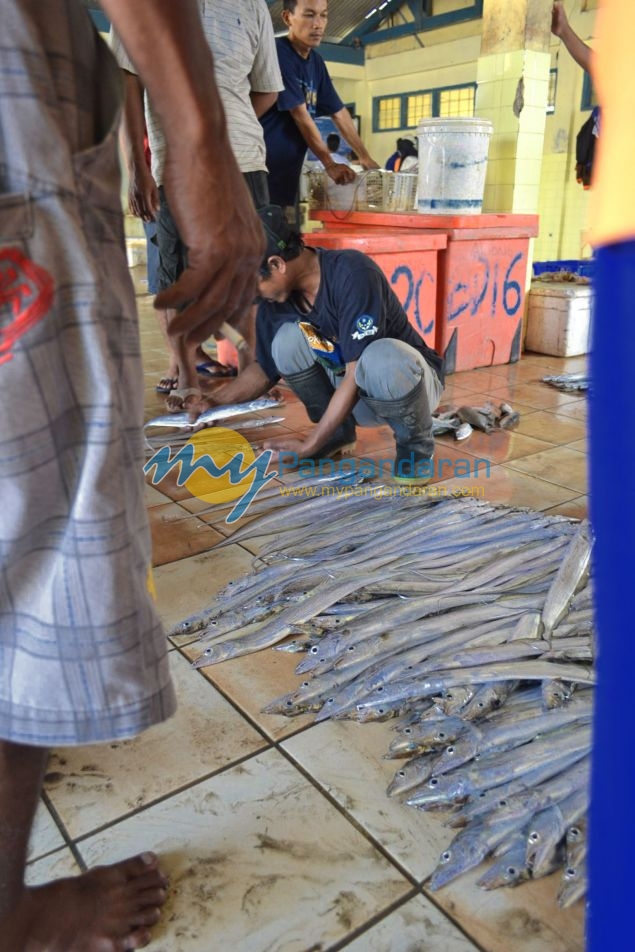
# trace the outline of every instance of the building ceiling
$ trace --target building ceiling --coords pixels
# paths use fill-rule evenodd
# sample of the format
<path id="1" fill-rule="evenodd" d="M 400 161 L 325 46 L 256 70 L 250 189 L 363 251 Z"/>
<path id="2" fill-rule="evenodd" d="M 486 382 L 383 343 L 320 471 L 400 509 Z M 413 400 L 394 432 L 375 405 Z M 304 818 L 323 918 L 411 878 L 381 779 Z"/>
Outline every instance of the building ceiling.
<path id="1" fill-rule="evenodd" d="M 325 58 L 334 58 L 363 63 L 363 47 L 371 43 L 383 42 L 399 37 L 422 32 L 466 20 L 482 16 L 483 0 L 455 0 L 448 5 L 447 0 L 437 6 L 437 0 L 329 0 L 329 15 L 327 33 L 324 38 L 322 51 Z M 271 13 L 275 32 L 282 35 L 287 31 L 282 18 L 283 0 L 266 0 Z M 100 29 L 108 29 L 108 24 L 98 0 L 80 0 L 92 12 Z"/>
<path id="2" fill-rule="evenodd" d="M 324 41 L 336 44 L 352 42 L 354 36 L 372 30 L 404 4 L 404 0 L 329 0 L 329 11 L 328 34 Z M 287 32 L 282 18 L 283 0 L 266 0 L 271 12 L 275 32 Z M 101 11 L 99 0 L 81 0 L 84 6 L 92 10 Z M 421 0 L 420 5 L 425 6 L 427 0 Z"/>

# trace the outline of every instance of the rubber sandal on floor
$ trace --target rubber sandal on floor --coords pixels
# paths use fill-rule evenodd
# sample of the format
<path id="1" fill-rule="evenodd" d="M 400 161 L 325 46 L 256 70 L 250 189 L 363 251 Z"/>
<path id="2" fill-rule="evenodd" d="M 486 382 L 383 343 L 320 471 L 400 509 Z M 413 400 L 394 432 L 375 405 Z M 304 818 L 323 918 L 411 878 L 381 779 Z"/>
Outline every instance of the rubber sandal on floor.
<path id="1" fill-rule="evenodd" d="M 201 376 L 214 379 L 227 377 L 236 376 L 237 372 L 236 368 L 224 365 L 215 360 L 211 359 L 207 361 L 196 365 L 196 371 Z"/>
<path id="2" fill-rule="evenodd" d="M 178 377 L 163 376 L 155 388 L 156 393 L 169 394 L 178 386 Z"/>

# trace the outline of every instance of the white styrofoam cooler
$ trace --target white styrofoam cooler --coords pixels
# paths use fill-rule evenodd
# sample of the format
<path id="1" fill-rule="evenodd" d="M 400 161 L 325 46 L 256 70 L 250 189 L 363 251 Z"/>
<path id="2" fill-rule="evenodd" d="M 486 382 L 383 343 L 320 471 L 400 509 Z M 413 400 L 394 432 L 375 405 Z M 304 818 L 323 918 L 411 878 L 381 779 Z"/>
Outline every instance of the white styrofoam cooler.
<path id="1" fill-rule="evenodd" d="M 525 349 L 534 352 L 562 357 L 579 355 L 588 353 L 590 349 L 593 292 L 591 287 L 586 285 L 547 285 L 540 282 L 533 282 L 528 297 L 528 310 Z"/>

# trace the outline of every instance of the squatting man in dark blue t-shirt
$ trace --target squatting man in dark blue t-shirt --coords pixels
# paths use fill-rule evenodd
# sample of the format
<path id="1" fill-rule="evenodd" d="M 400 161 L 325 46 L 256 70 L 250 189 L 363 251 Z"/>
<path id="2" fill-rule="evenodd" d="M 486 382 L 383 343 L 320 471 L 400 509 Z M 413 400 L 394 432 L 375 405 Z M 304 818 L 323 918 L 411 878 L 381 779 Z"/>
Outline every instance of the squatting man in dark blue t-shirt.
<path id="1" fill-rule="evenodd" d="M 278 206 L 269 206 L 258 211 L 268 242 L 259 280 L 260 303 L 256 321 L 256 360 L 234 379 L 214 392 L 212 402 L 224 404 L 251 400 L 267 392 L 282 377 L 302 402 L 314 426 L 304 438 L 285 437 L 267 441 L 264 448 L 297 455 L 298 460 L 351 454 L 355 447 L 355 423 L 364 426 L 391 425 L 396 441 L 395 478 L 424 482 L 432 475 L 431 466 L 434 445 L 431 414 L 439 402 L 444 380 L 442 357 L 428 347 L 408 321 L 407 316 L 382 271 L 369 257 L 355 250 L 329 250 L 305 247 L 299 234 L 291 230 Z"/>

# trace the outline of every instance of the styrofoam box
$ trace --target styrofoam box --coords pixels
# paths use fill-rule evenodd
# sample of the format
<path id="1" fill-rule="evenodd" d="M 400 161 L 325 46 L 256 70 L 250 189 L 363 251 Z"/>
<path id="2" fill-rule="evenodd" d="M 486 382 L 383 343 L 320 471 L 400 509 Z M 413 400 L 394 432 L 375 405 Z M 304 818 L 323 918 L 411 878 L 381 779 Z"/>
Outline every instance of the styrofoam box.
<path id="1" fill-rule="evenodd" d="M 538 282 L 533 282 L 528 297 L 528 306 L 527 329 L 525 340 L 525 350 L 556 356 L 574 356 L 588 353 L 590 346 L 591 320 L 593 293 L 591 286 L 571 285 L 546 286 Z"/>

